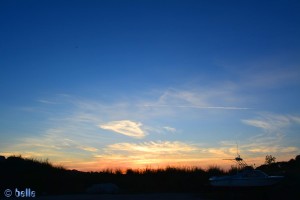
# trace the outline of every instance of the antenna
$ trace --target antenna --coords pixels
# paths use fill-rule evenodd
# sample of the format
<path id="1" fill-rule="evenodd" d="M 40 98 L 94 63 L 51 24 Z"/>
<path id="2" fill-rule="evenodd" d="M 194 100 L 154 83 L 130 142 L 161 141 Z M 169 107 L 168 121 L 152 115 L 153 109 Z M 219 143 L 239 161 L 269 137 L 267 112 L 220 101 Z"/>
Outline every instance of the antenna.
<path id="1" fill-rule="evenodd" d="M 233 159 L 222 159 L 224 160 L 228 160 L 235 161 L 237 164 L 238 168 L 242 169 L 243 168 L 247 166 L 246 162 L 242 159 L 239 153 L 239 149 L 237 141 L 236 143 L 236 150 L 237 154 L 236 152 L 237 156 Z"/>

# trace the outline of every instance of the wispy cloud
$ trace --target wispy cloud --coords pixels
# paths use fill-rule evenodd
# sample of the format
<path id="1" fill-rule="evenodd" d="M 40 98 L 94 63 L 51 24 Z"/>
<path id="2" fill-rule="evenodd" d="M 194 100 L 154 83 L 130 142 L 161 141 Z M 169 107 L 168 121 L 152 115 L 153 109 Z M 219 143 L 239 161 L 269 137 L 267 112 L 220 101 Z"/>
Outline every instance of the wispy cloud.
<path id="1" fill-rule="evenodd" d="M 148 153 L 164 154 L 168 153 L 172 153 L 177 152 L 175 153 L 184 152 L 189 152 L 194 151 L 198 149 L 196 146 L 177 141 L 169 142 L 171 141 L 160 141 L 156 142 L 150 141 L 152 142 L 134 143 L 121 143 L 113 144 L 108 146 L 108 149 L 114 151 L 125 151 L 135 153 L 135 152 Z"/>
<path id="2" fill-rule="evenodd" d="M 106 146 L 103 150 L 101 154 L 96 154 L 94 159 L 98 159 L 100 163 L 104 164 L 108 164 L 125 168 L 129 166 L 135 168 L 145 167 L 149 166 L 156 167 L 156 166 L 163 167 L 170 165 L 175 166 L 196 166 L 207 167 L 214 164 L 220 165 L 221 163 L 229 167 L 233 163 L 223 161 L 222 158 L 234 158 L 235 154 L 232 153 L 230 148 L 226 147 L 220 147 L 216 148 L 212 147 L 206 147 L 201 145 L 188 142 L 176 141 L 148 141 L 150 142 L 130 143 L 117 143 Z"/>
<path id="3" fill-rule="evenodd" d="M 225 106 L 205 106 L 189 105 L 168 105 L 158 104 L 154 105 L 153 103 L 153 105 L 149 104 L 146 104 L 142 106 L 149 107 L 165 107 L 182 108 L 188 108 L 205 109 L 215 109 L 232 110 L 247 110 L 252 108 L 242 107 Z"/>
<path id="4" fill-rule="evenodd" d="M 298 120 L 299 116 L 286 114 L 288 115 L 277 114 L 271 113 L 260 113 L 259 116 L 253 119 L 241 120 L 244 124 L 259 128 L 261 131 L 257 132 L 252 136 L 246 139 L 242 145 L 240 145 L 241 149 L 244 153 L 250 157 L 254 157 L 259 158 L 263 161 L 265 154 L 270 154 L 274 155 L 278 158 L 284 160 L 288 158 L 294 157 L 300 150 L 297 146 L 294 141 L 298 139 L 296 135 L 293 135 L 290 128 L 300 124 Z"/>
<path id="5" fill-rule="evenodd" d="M 255 152 L 259 153 L 274 152 L 280 153 L 284 152 L 288 152 L 287 149 L 295 149 L 294 147 L 289 145 L 284 141 L 285 137 L 285 133 L 279 133 L 273 134 L 263 133 L 265 134 L 261 134 L 248 138 L 245 142 L 241 147 L 244 151 L 249 152 Z"/>
<path id="6" fill-rule="evenodd" d="M 291 146 L 287 147 L 273 146 L 269 147 L 257 147 L 249 149 L 248 151 L 256 153 L 262 153 L 266 154 L 275 153 L 275 154 L 282 153 L 295 153 L 300 150 L 296 147 Z"/>
<path id="7" fill-rule="evenodd" d="M 298 124 L 300 124 L 300 116 L 295 116 L 289 115 L 289 118 L 293 121 Z"/>
<path id="8" fill-rule="evenodd" d="M 242 106 L 237 106 L 241 103 L 240 98 L 235 88 L 230 85 L 223 84 L 223 85 L 214 86 L 208 87 L 200 87 L 200 89 L 168 89 L 164 91 L 160 94 L 158 98 L 153 101 L 147 101 L 140 104 L 141 107 L 150 108 L 148 109 L 155 108 L 173 109 L 176 108 L 188 109 L 225 110 L 248 110 L 253 108 Z"/>
<path id="9" fill-rule="evenodd" d="M 270 130 L 276 129 L 273 125 L 268 122 L 264 120 L 257 120 L 251 119 L 253 120 L 242 120 L 245 124 L 256 127 L 261 128 L 265 130 L 272 131 Z"/>
<path id="10" fill-rule="evenodd" d="M 248 72 L 248 77 L 245 77 L 245 81 L 244 84 L 248 83 L 247 84 L 248 86 L 266 88 L 264 89 L 272 88 L 280 86 L 284 86 L 294 84 L 299 84 L 299 77 L 300 71 L 298 66 L 296 65 L 291 65 L 287 66 L 285 63 L 284 66 L 280 66 L 274 62 L 274 58 L 272 58 L 273 61 L 258 64 L 250 69 L 253 70 Z M 261 66 L 264 65 L 266 66 Z"/>
<path id="11" fill-rule="evenodd" d="M 99 159 L 99 162 L 104 163 L 108 162 L 116 164 L 118 166 L 123 166 L 136 168 L 145 167 L 151 165 L 163 167 L 169 165 L 177 165 L 181 163 L 189 164 L 193 163 L 194 165 L 200 161 L 199 156 L 199 152 L 201 152 L 201 148 L 194 144 L 187 143 L 178 141 L 148 141 L 150 142 L 130 143 L 117 143 L 109 145 L 105 148 L 102 154 L 95 155 L 95 157 Z"/>
<path id="12" fill-rule="evenodd" d="M 265 56 L 261 59 L 253 59 L 252 61 L 240 62 L 235 59 L 229 62 L 224 62 L 218 64 L 221 65 L 229 71 L 234 74 L 238 82 L 239 86 L 250 91 L 254 89 L 257 91 L 273 88 L 283 87 L 296 84 L 299 85 L 300 78 L 299 62 L 297 59 L 296 63 L 293 58 L 286 59 L 291 55 L 286 56 L 278 55 L 275 56 L 273 54 L 271 57 Z"/>
<path id="13" fill-rule="evenodd" d="M 54 104 L 54 105 L 59 103 L 57 102 L 44 99 L 40 99 L 36 101 L 40 102 L 38 103 L 49 104 Z"/>
<path id="14" fill-rule="evenodd" d="M 92 152 L 96 152 L 99 150 L 97 148 L 86 146 L 79 146 L 78 148 L 86 151 Z"/>
<path id="15" fill-rule="evenodd" d="M 30 136 L 23 138 L 16 139 L 15 143 L 11 145 L 5 149 L 6 154 L 10 154 L 11 155 L 16 154 L 20 154 L 29 157 L 48 158 L 55 162 L 63 160 L 67 158 L 74 158 L 84 156 L 89 157 L 92 153 L 96 153 L 99 149 L 95 147 L 98 145 L 94 137 L 88 134 L 83 135 L 77 135 L 76 131 L 69 128 L 63 127 L 65 128 L 54 128 L 46 130 L 44 134 L 34 136 Z M 98 136 L 98 141 L 101 137 Z"/>
<path id="16" fill-rule="evenodd" d="M 270 132 L 279 131 L 279 130 L 292 124 L 293 123 L 300 123 L 299 118 L 298 116 L 286 115 L 281 115 L 269 113 L 261 113 L 259 117 L 255 119 L 248 119 L 242 120 L 242 122 L 248 125 L 260 128 L 264 130 L 265 131 Z"/>
<path id="17" fill-rule="evenodd" d="M 99 127 L 106 130 L 110 130 L 124 135 L 136 138 L 142 138 L 146 135 L 144 131 L 141 129 L 142 125 L 142 123 L 128 120 L 123 120 L 119 121 L 113 121 L 103 124 L 99 125 Z"/>
<path id="18" fill-rule="evenodd" d="M 211 163 L 222 164 L 222 158 L 233 158 L 236 154 L 235 142 L 230 146 L 224 143 L 213 145 L 210 141 L 205 146 L 187 142 L 196 138 L 189 131 L 203 134 L 203 139 L 207 134 L 204 129 L 190 128 L 189 124 L 199 122 L 199 118 L 213 123 L 216 119 L 204 114 L 211 113 L 222 121 L 223 113 L 231 114 L 236 112 L 222 112 L 222 110 L 250 110 L 247 106 L 238 106 L 243 104 L 236 93 L 234 87 L 225 88 L 210 87 L 212 88 L 190 89 L 171 89 L 161 90 L 155 94 L 151 93 L 150 97 L 140 96 L 133 99 L 126 98 L 122 101 L 104 102 L 88 99 L 82 99 L 70 96 L 62 103 L 56 98 L 57 104 L 49 105 L 45 102 L 39 105 L 49 111 L 47 127 L 39 132 L 20 139 L 9 149 L 5 149 L 5 152 L 24 153 L 28 155 L 47 157 L 56 161 L 63 161 L 66 157 L 75 160 L 78 166 L 87 166 L 82 162 L 93 164 L 95 169 L 110 167 L 114 164 L 121 167 L 143 167 L 153 164 L 161 165 L 166 164 L 206 165 Z M 257 127 L 259 131 L 252 134 L 249 139 L 245 136 L 240 148 L 241 156 L 260 156 L 261 160 L 266 153 L 277 151 L 281 154 L 295 153 L 297 149 L 294 144 L 287 144 L 283 142 L 285 135 L 283 130 L 293 124 L 300 122 L 300 117 L 295 115 L 281 115 L 270 113 L 262 113 L 257 117 L 243 118 L 242 123 L 250 126 Z M 138 143 L 131 143 L 132 138 L 145 139 Z M 76 165 L 70 161 L 68 166 L 76 169 Z M 124 138 L 117 134 L 128 136 L 125 143 Z M 250 111 L 240 112 L 246 114 L 254 114 Z M 164 134 L 179 132 L 185 134 Z M 207 111 L 201 110 L 201 117 L 198 109 L 206 109 Z M 108 131 L 115 132 L 108 135 Z M 221 129 L 219 135 L 223 134 Z M 146 139 L 153 140 L 145 142 Z M 232 134 L 227 136 L 232 138 Z"/>
<path id="19" fill-rule="evenodd" d="M 174 133 L 177 131 L 176 128 L 170 127 L 171 126 L 166 126 L 162 128 L 169 132 Z"/>

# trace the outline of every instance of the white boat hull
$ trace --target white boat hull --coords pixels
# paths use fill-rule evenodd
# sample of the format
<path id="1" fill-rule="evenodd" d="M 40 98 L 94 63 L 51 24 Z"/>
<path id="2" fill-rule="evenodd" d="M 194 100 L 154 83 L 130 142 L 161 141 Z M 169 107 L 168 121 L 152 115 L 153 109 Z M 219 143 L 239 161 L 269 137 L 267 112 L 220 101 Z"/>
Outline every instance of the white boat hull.
<path id="1" fill-rule="evenodd" d="M 273 185 L 279 182 L 284 177 L 278 176 L 274 177 L 270 176 L 271 177 L 263 178 L 255 178 L 251 179 L 241 178 L 223 177 L 212 177 L 210 180 L 210 182 L 212 186 L 229 187 L 253 187 L 268 186 Z"/>
<path id="2" fill-rule="evenodd" d="M 259 170 L 245 170 L 241 172 L 240 172 L 235 175 L 228 176 L 212 177 L 209 180 L 212 186 L 233 187 L 253 187 L 268 186 L 276 184 L 284 178 L 283 176 L 269 176 L 261 171 Z"/>

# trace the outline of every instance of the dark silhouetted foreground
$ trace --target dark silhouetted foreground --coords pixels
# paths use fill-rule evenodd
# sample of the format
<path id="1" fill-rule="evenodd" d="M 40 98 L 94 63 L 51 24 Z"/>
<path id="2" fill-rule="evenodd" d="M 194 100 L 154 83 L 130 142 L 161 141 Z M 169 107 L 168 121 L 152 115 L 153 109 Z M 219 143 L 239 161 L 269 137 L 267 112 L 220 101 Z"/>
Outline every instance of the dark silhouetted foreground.
<path id="1" fill-rule="evenodd" d="M 108 170 L 97 172 L 82 172 L 74 170 L 68 170 L 62 167 L 54 166 L 46 160 L 42 161 L 24 158 L 20 156 L 11 156 L 7 158 L 1 157 L 0 162 L 0 190 L 2 197 L 6 189 L 12 189 L 17 188 L 22 191 L 28 188 L 35 191 L 37 197 L 52 195 L 63 195 L 70 194 L 79 196 L 98 189 L 104 193 L 116 193 L 115 197 L 132 194 L 181 193 L 193 194 L 203 199 L 236 199 L 240 198 L 249 199 L 291 199 L 300 195 L 300 154 L 296 158 L 286 162 L 277 162 L 261 166 L 257 168 L 265 172 L 270 175 L 284 175 L 285 179 L 279 184 L 275 186 L 267 188 L 249 188 L 245 189 L 231 188 L 214 188 L 210 186 L 208 181 L 209 177 L 229 173 L 233 173 L 234 170 L 224 171 L 218 167 L 212 167 L 207 170 L 199 168 L 178 168 L 168 167 L 164 169 L 153 169 L 135 170 L 129 169 L 125 172 Z M 102 190 L 104 186 L 107 190 Z"/>

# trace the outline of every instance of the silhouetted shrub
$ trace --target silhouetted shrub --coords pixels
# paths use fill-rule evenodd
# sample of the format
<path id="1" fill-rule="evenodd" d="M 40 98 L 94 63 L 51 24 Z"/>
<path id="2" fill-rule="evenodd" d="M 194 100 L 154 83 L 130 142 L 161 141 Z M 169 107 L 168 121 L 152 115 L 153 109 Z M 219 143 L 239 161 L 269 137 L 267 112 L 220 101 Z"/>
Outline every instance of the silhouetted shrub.
<path id="1" fill-rule="evenodd" d="M 120 170 L 114 170 L 108 169 L 97 172 L 82 172 L 75 170 L 68 170 L 61 166 L 54 166 L 47 160 L 28 159 L 21 156 L 11 156 L 0 162 L 1 191 L 6 188 L 31 188 L 37 191 L 37 195 L 46 194 L 69 194 L 84 193 L 86 189 L 95 184 L 108 183 L 115 184 L 120 187 L 120 191 L 124 193 L 147 192 L 196 192 L 205 190 L 209 183 L 208 179 L 212 176 L 218 176 L 230 173 L 236 173 L 236 168 L 232 167 L 229 171 L 226 172 L 218 166 L 211 166 L 206 170 L 195 167 L 174 167 L 170 166 L 163 168 L 152 169 L 148 167 L 144 169 L 127 169 L 124 173 Z M 256 168 L 272 175 L 283 175 L 287 178 L 283 182 L 281 190 L 286 192 L 292 191 L 292 194 L 299 194 L 298 189 L 300 186 L 300 170 L 299 163 L 300 155 L 295 158 L 287 162 L 278 162 L 267 165 L 262 165 Z M 280 196 L 277 192 L 281 191 L 277 189 L 274 193 Z"/>
<path id="2" fill-rule="evenodd" d="M 225 171 L 218 166 L 209 166 L 208 171 L 207 169 L 207 173 L 211 176 L 217 176 L 224 175 L 225 173 Z"/>

